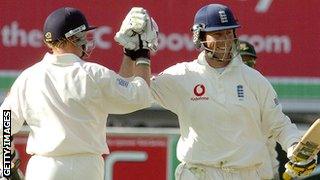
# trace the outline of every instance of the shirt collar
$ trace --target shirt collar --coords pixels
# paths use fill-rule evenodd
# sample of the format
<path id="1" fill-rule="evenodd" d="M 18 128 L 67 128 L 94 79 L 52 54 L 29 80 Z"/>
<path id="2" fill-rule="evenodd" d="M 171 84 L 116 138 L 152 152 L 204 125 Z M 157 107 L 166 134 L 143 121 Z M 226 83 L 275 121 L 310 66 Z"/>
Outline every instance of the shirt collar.
<path id="1" fill-rule="evenodd" d="M 239 66 L 243 63 L 241 57 L 239 53 L 226 67 L 234 67 Z M 205 66 L 212 68 L 207 62 L 205 56 L 205 51 L 202 51 L 198 56 L 198 63 Z"/>
<path id="2" fill-rule="evenodd" d="M 76 62 L 80 62 L 84 60 L 82 60 L 77 56 L 71 53 L 67 53 L 55 55 L 50 53 L 46 53 L 42 61 L 48 63 L 49 63 L 57 65 L 71 65 Z"/>

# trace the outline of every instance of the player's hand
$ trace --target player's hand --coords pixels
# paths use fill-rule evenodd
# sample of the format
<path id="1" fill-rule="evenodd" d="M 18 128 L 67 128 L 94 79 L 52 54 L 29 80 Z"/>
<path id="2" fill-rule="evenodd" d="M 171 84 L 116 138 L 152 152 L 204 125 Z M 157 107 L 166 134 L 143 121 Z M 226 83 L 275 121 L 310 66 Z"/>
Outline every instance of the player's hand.
<path id="1" fill-rule="evenodd" d="M 158 48 L 158 39 L 159 29 L 157 24 L 153 18 L 151 17 L 150 16 L 147 22 L 146 26 L 141 35 L 141 39 L 143 44 L 143 49 L 148 49 L 154 52 L 156 52 Z"/>
<path id="2" fill-rule="evenodd" d="M 19 168 L 20 166 L 21 161 L 17 151 L 15 150 L 13 150 L 13 152 L 11 156 L 12 156 L 11 159 L 12 157 L 11 164 L 11 176 L 8 178 L 3 177 L 2 166 L 1 168 L 0 180 L 8 180 L 6 179 L 15 180 L 22 180 L 24 177 L 22 173 Z M 2 165 L 2 161 L 1 164 Z"/>
<path id="3" fill-rule="evenodd" d="M 300 162 L 290 160 L 285 166 L 286 170 L 285 172 L 287 174 L 283 176 L 287 176 L 288 175 L 293 178 L 294 177 L 302 177 L 310 175 L 313 172 L 317 165 L 317 156 L 312 159 L 308 161 L 298 161 Z M 283 179 L 291 179 L 289 178 L 283 177 L 285 178 Z"/>
<path id="4" fill-rule="evenodd" d="M 18 151 L 14 150 L 14 153 L 12 154 L 11 167 L 11 175 L 10 179 L 13 180 L 19 180 L 23 179 L 24 176 L 23 175 L 20 169 L 19 169 L 21 162 L 20 157 Z"/>
<path id="5" fill-rule="evenodd" d="M 140 43 L 139 34 L 142 34 L 142 32 L 145 28 L 147 21 L 149 18 L 148 14 L 147 14 L 146 10 L 140 7 L 133 7 L 130 11 L 126 16 L 121 26 L 119 31 L 116 34 L 114 38 L 116 42 L 117 42 L 121 45 L 126 49 L 131 50 L 137 50 L 141 47 L 139 45 Z"/>
<path id="6" fill-rule="evenodd" d="M 117 32 L 114 38 L 116 42 L 117 42 L 121 45 L 126 49 L 135 51 L 141 49 L 145 49 L 154 51 L 157 51 L 158 45 L 158 36 L 159 30 L 157 25 L 153 18 L 149 16 L 146 10 L 142 8 L 138 7 L 134 7 L 128 14 L 123 22 L 119 32 Z"/>
<path id="7" fill-rule="evenodd" d="M 294 155 L 293 156 L 293 151 L 295 147 L 298 143 L 299 142 L 296 142 L 292 144 L 287 150 L 287 158 L 290 160 L 292 160 Z"/>

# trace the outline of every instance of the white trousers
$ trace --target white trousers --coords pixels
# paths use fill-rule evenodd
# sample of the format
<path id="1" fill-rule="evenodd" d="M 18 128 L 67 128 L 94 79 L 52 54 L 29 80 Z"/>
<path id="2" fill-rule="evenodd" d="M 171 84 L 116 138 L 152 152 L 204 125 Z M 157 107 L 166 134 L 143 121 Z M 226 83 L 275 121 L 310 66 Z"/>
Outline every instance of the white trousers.
<path id="1" fill-rule="evenodd" d="M 50 157 L 33 155 L 30 159 L 27 166 L 25 180 L 103 180 L 104 174 L 104 161 L 102 157 L 98 155 L 88 154 L 82 154 L 80 155 L 64 156 Z"/>
<path id="2" fill-rule="evenodd" d="M 261 178 L 259 174 L 258 168 L 255 167 L 233 170 L 224 169 L 212 167 L 197 165 L 193 165 L 182 163 L 180 163 L 176 169 L 175 174 L 175 179 L 178 180 L 261 180 Z"/>

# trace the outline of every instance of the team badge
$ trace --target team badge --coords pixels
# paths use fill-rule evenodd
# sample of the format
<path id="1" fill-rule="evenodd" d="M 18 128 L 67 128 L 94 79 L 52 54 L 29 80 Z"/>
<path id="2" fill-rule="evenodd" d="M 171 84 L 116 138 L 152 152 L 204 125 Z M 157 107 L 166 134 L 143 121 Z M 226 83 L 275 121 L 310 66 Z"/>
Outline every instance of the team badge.
<path id="1" fill-rule="evenodd" d="M 249 49 L 249 48 L 245 43 L 241 43 L 240 46 L 240 50 L 245 51 Z"/>
<path id="2" fill-rule="evenodd" d="M 227 23 L 228 21 L 227 15 L 226 15 L 225 11 L 221 10 L 220 9 L 219 14 L 221 23 Z"/>
<path id="3" fill-rule="evenodd" d="M 239 100 L 243 100 L 244 96 L 244 90 L 242 85 L 238 85 L 237 88 L 237 95 L 239 99 Z"/>
<path id="4" fill-rule="evenodd" d="M 47 32 L 45 35 L 45 41 L 47 42 L 52 41 L 52 33 L 51 32 Z"/>

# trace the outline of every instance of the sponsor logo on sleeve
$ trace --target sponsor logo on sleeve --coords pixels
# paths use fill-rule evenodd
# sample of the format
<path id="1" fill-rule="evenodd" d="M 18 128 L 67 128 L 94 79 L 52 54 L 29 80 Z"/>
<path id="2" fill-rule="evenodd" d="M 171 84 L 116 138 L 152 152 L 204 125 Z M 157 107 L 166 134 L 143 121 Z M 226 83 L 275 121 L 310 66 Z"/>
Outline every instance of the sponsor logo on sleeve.
<path id="1" fill-rule="evenodd" d="M 129 82 L 123 79 L 119 78 L 116 79 L 119 85 L 124 87 L 128 87 Z"/>
<path id="2" fill-rule="evenodd" d="M 279 105 L 279 102 L 278 98 L 275 98 L 273 99 L 275 106 Z"/>

